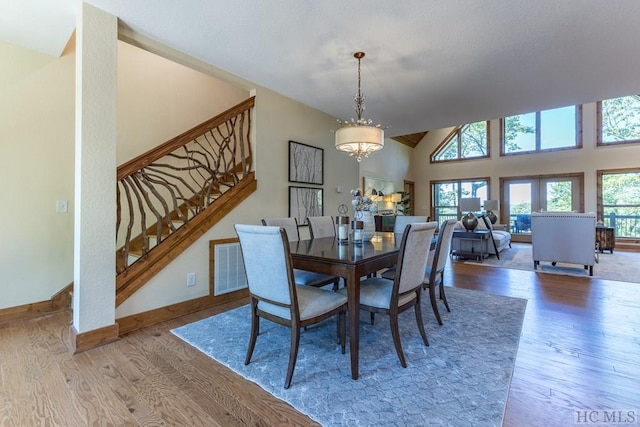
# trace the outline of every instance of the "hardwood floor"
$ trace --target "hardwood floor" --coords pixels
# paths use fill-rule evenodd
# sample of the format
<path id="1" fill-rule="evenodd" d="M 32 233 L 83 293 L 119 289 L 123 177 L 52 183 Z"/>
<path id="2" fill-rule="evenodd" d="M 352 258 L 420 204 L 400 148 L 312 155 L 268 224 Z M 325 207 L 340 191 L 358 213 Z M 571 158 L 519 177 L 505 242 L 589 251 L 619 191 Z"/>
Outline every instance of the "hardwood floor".
<path id="1" fill-rule="evenodd" d="M 130 333 L 117 342 L 72 356 L 66 346 L 70 312 L 0 326 L 0 426 L 170 425 L 174 426 L 315 425 L 310 419 L 210 359 L 172 335 L 170 329 L 239 305 L 234 303 Z M 565 426 L 574 424 L 577 410 L 589 411 L 589 416 L 603 420 L 605 410 L 619 410 L 634 423 L 640 423 L 640 284 L 609 281 L 451 263 L 444 277 L 448 285 L 529 299 L 504 421 L 504 426 Z"/>

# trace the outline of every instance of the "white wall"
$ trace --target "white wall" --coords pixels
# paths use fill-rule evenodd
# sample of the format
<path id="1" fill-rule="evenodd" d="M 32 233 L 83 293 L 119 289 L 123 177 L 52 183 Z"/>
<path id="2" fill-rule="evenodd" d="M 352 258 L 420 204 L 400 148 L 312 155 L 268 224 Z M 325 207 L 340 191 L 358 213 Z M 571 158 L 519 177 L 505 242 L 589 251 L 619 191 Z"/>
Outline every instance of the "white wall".
<path id="1" fill-rule="evenodd" d="M 441 129 L 430 131 L 418 145 L 411 156 L 411 168 L 415 180 L 418 203 L 416 207 L 416 214 L 430 215 L 431 199 L 430 180 L 461 179 L 483 177 L 490 177 L 490 197 L 500 199 L 499 177 L 508 177 L 583 172 L 585 179 L 585 211 L 596 211 L 596 171 L 602 169 L 630 168 L 637 167 L 640 156 L 640 145 L 623 145 L 612 147 L 596 147 L 596 103 L 583 105 L 583 149 L 519 155 L 500 157 L 500 143 L 499 120 L 490 120 L 490 147 L 491 157 L 487 159 L 472 160 L 434 164 L 429 163 L 430 155 L 449 133 L 452 128 Z"/>

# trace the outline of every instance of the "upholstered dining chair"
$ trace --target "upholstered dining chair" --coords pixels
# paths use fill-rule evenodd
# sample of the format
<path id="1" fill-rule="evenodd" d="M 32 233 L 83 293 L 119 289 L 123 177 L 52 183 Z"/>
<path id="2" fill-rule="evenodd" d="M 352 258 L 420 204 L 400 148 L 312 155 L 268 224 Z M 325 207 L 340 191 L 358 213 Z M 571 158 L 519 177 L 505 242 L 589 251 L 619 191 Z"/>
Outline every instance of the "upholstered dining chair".
<path id="1" fill-rule="evenodd" d="M 400 215 L 396 217 L 394 228 L 394 233 L 399 234 L 403 233 L 406 226 L 411 223 L 421 223 L 428 222 L 428 216 L 406 216 Z"/>
<path id="2" fill-rule="evenodd" d="M 390 316 L 390 325 L 395 348 L 402 367 L 407 367 L 401 343 L 399 330 L 398 315 L 414 306 L 417 325 L 425 346 L 429 344 L 422 319 L 421 306 L 421 295 L 429 250 L 436 227 L 436 221 L 428 223 L 413 223 L 408 225 L 403 233 L 398 257 L 397 272 L 393 281 L 378 277 L 369 278 L 361 282 L 360 297 L 360 309 L 375 313 L 382 313 Z M 346 293 L 345 287 L 338 291 L 338 293 Z"/>
<path id="3" fill-rule="evenodd" d="M 307 217 L 311 239 L 317 238 L 330 237 L 334 237 L 336 234 L 334 223 L 334 220 L 332 216 L 314 216 L 310 217 Z"/>
<path id="4" fill-rule="evenodd" d="M 450 219 L 442 222 L 440 228 L 432 262 L 427 268 L 425 272 L 423 287 L 429 290 L 429 294 L 432 307 L 435 316 L 439 324 L 444 325 L 440 315 L 435 294 L 435 287 L 438 286 L 439 290 L 439 297 L 444 303 L 446 310 L 450 312 L 449 305 L 446 298 L 444 287 L 444 271 L 451 249 L 451 243 L 455 225 L 457 221 L 456 219 Z"/>
<path id="5" fill-rule="evenodd" d="M 320 287 L 329 284 L 333 283 L 333 290 L 337 290 L 339 286 L 339 277 L 300 269 L 294 269 L 295 284 L 299 285 L 303 285 Z M 262 224 L 266 226 L 277 226 L 285 229 L 289 242 L 297 242 L 299 238 L 298 226 L 296 218 L 262 218 Z"/>
<path id="6" fill-rule="evenodd" d="M 288 367 L 284 384 L 285 389 L 290 387 L 297 358 L 300 336 L 300 329 L 337 315 L 339 340 L 343 354 L 345 354 L 347 297 L 340 293 L 307 286 L 296 286 L 294 277 L 288 239 L 283 227 L 236 224 L 234 227 L 239 238 L 250 295 L 251 315 L 251 332 L 244 364 L 249 365 L 259 332 L 260 318 L 291 328 L 291 338 Z"/>

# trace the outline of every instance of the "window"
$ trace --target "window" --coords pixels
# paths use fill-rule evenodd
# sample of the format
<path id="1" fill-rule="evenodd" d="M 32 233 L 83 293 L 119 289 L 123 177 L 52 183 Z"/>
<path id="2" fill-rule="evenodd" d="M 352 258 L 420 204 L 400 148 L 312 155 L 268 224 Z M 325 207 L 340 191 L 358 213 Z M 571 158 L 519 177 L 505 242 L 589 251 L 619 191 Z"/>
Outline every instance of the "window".
<path id="1" fill-rule="evenodd" d="M 477 158 L 488 157 L 488 122 L 482 121 L 457 127 L 436 149 L 431 156 L 431 162 L 437 162 Z"/>
<path id="2" fill-rule="evenodd" d="M 478 197 L 483 201 L 488 199 L 488 186 L 489 178 L 478 178 L 480 179 L 445 181 L 432 181 L 431 184 L 433 204 L 433 213 L 432 218 L 439 224 L 445 220 L 453 218 L 458 218 L 458 207 L 459 199 L 463 197 Z"/>
<path id="3" fill-rule="evenodd" d="M 506 117 L 501 122 L 502 154 L 517 154 L 551 150 L 578 148 L 582 146 L 581 135 L 581 106 L 570 106 L 555 109 Z"/>
<path id="4" fill-rule="evenodd" d="M 629 96 L 601 101 L 597 103 L 597 145 L 608 145 L 624 143 L 636 143 L 640 142 L 640 95 Z"/>
<path id="5" fill-rule="evenodd" d="M 567 212 L 576 211 L 582 211 L 584 206 L 584 173 L 569 173 L 563 174 L 501 178 L 501 207 L 505 216 L 500 220 L 509 225 L 509 229 L 512 234 L 512 241 L 531 242 L 531 213 L 539 211 Z"/>
<path id="6" fill-rule="evenodd" d="M 636 239 L 640 237 L 640 169 L 627 169 L 629 170 L 598 171 L 598 192 L 597 196 L 598 212 L 598 220 L 602 220 L 605 226 L 614 228 L 615 238 L 631 238 Z"/>

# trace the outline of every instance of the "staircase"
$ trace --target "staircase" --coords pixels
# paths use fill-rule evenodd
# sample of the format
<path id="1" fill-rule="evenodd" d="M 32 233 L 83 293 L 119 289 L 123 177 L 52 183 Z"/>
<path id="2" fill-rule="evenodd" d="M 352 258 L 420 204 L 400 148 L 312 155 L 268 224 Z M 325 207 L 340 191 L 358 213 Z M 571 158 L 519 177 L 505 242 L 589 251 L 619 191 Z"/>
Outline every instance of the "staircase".
<path id="1" fill-rule="evenodd" d="M 254 173 L 251 169 L 251 110 L 256 102 L 253 97 L 120 166 L 117 172 L 117 200 L 116 307 L 122 303 L 252 193 L 257 187 Z"/>

